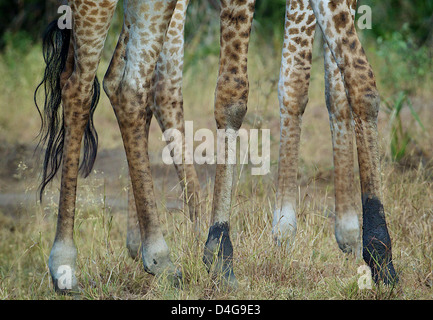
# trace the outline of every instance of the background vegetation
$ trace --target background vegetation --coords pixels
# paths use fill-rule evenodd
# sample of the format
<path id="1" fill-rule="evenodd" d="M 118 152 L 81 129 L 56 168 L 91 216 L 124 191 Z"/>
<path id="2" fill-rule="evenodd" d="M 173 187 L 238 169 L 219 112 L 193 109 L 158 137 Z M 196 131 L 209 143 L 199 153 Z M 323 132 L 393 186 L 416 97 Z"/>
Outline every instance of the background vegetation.
<path id="1" fill-rule="evenodd" d="M 270 235 L 278 161 L 279 119 L 277 88 L 283 33 L 285 0 L 257 0 L 249 57 L 250 98 L 244 128 L 271 128 L 271 174 L 261 177 L 250 177 L 248 168 L 240 167 L 234 195 L 234 204 L 231 221 L 235 255 L 235 268 L 240 284 L 238 292 L 224 292 L 215 288 L 201 261 L 212 201 L 211 196 L 204 199 L 207 206 L 198 243 L 193 237 L 173 168 L 162 165 L 159 160 L 163 143 L 158 125 L 153 120 L 150 136 L 150 152 L 156 197 L 166 238 L 172 250 L 172 258 L 183 270 L 186 282 L 185 290 L 174 290 L 144 272 L 141 263 L 128 258 L 124 243 L 126 236 L 125 212 L 127 173 L 123 149 L 118 127 L 108 99 L 103 94 L 95 115 L 95 125 L 100 137 L 100 146 L 94 173 L 86 180 L 80 179 L 75 233 L 79 254 L 80 282 L 84 299 L 166 298 L 197 299 L 239 298 L 244 299 L 423 299 L 433 297 L 433 143 L 433 82 L 433 2 L 429 0 L 359 0 L 372 7 L 372 29 L 358 32 L 376 75 L 382 102 L 378 123 L 379 127 L 384 202 L 393 245 L 394 260 L 402 281 L 397 288 L 374 287 L 370 290 L 359 290 L 357 268 L 363 263 L 359 258 L 345 255 L 338 250 L 333 233 L 334 216 L 332 147 L 324 96 L 323 63 L 320 32 L 316 33 L 309 103 L 303 119 L 299 173 L 298 233 L 294 249 L 289 253 L 274 247 Z M 46 24 L 57 16 L 58 0 L 0 0 L 0 173 L 0 299 L 55 299 L 47 266 L 48 257 L 54 235 L 59 181 L 53 183 L 41 205 L 35 200 L 40 166 L 33 153 L 40 122 L 33 100 L 33 92 L 43 73 L 40 37 Z M 194 128 L 215 128 L 213 113 L 213 97 L 218 67 L 219 41 L 218 0 L 191 0 L 185 33 L 184 97 L 185 120 L 194 120 Z M 122 22 L 122 6 L 118 5 L 98 73 L 102 79 L 110 60 Z M 202 187 L 211 192 L 214 167 L 198 167 Z"/>

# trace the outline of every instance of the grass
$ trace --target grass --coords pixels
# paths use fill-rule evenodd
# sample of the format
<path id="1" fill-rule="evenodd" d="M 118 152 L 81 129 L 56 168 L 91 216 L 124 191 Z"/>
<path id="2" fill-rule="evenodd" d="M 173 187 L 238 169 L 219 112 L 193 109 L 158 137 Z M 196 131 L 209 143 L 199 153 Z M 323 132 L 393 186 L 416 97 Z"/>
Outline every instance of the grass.
<path id="1" fill-rule="evenodd" d="M 126 231 L 126 217 L 124 213 L 112 210 L 104 202 L 103 186 L 98 187 L 99 181 L 91 178 L 80 183 L 80 197 L 92 190 L 91 201 L 79 202 L 76 215 L 75 240 L 79 251 L 78 264 L 80 284 L 83 299 L 419 299 L 432 298 L 432 271 L 433 264 L 431 210 L 429 205 L 433 196 L 431 185 L 419 174 L 408 173 L 396 175 L 392 167 L 384 167 L 384 177 L 385 206 L 393 244 L 394 262 L 400 276 L 400 283 L 395 289 L 376 285 L 370 290 L 358 289 L 358 268 L 365 264 L 358 258 L 342 253 L 337 247 L 333 232 L 333 217 L 329 215 L 330 194 L 311 191 L 301 201 L 296 241 L 291 252 L 275 246 L 271 240 L 272 202 L 274 195 L 270 179 L 264 182 L 253 181 L 248 178 L 240 182 L 231 219 L 232 239 L 235 250 L 235 269 L 240 285 L 237 291 L 229 292 L 215 288 L 213 281 L 208 275 L 202 262 L 202 254 L 208 227 L 208 219 L 204 219 L 198 241 L 193 235 L 192 226 L 183 210 L 167 210 L 165 197 L 160 196 L 159 212 L 164 233 L 171 250 L 173 260 L 182 270 L 185 283 L 182 290 L 176 289 L 152 276 L 145 273 L 140 262 L 130 259 L 125 247 Z M 54 295 L 47 265 L 48 257 L 54 236 L 57 204 L 49 198 L 44 207 L 37 204 L 24 210 L 18 218 L 1 215 L 0 240 L 2 244 L 0 255 L 0 299 L 70 299 Z M 208 199 L 206 203 L 208 217 L 212 202 Z M 402 191 L 401 184 L 406 186 Z"/>
<path id="2" fill-rule="evenodd" d="M 394 288 L 374 285 L 370 291 L 358 288 L 358 268 L 364 264 L 361 258 L 341 253 L 336 243 L 334 233 L 332 161 L 332 149 L 327 113 L 324 101 L 322 58 L 314 59 L 310 91 L 310 101 L 303 119 L 299 176 L 298 230 L 293 249 L 289 252 L 274 245 L 270 235 L 278 161 L 279 117 L 276 89 L 279 69 L 279 57 L 271 49 L 252 43 L 249 64 L 250 92 L 249 109 L 243 126 L 247 127 L 271 128 L 271 174 L 262 177 L 252 176 L 244 169 L 236 181 L 231 220 L 231 237 L 234 247 L 235 272 L 239 282 L 239 289 L 230 293 L 215 286 L 202 261 L 203 247 L 206 239 L 212 201 L 208 196 L 199 239 L 193 237 L 192 228 L 182 205 L 172 205 L 182 199 L 173 168 L 159 165 L 160 153 L 163 146 L 160 130 L 154 120 L 151 129 L 150 150 L 159 215 L 166 239 L 171 249 L 172 259 L 182 270 L 185 283 L 181 291 L 144 272 L 141 262 L 130 259 L 126 249 L 126 215 L 123 207 L 114 205 L 112 201 L 126 201 L 127 174 L 124 159 L 116 163 L 111 157 L 104 168 L 98 167 L 90 177 L 79 182 L 75 229 L 75 239 L 78 250 L 78 277 L 83 299 L 430 299 L 433 295 L 433 210 L 433 184 L 430 158 L 418 159 L 416 150 L 406 151 L 416 159 L 416 166 L 404 167 L 392 162 L 389 150 L 391 131 L 386 113 L 380 112 L 379 123 L 384 204 L 393 245 L 393 255 L 395 266 L 400 275 L 400 284 Z M 47 263 L 55 232 L 59 180 L 56 180 L 48 191 L 42 205 L 34 200 L 15 205 L 13 210 L 0 205 L 0 299 L 72 299 L 54 294 Z M 30 47 L 19 63 L 11 64 L 13 52 L 1 55 L 0 70 L 4 75 L 0 91 L 3 111 L 0 115 L 0 134 L 7 156 L 1 160 L 4 165 L 0 175 L 0 193 L 23 193 L 36 200 L 38 165 L 32 157 L 23 157 L 16 145 L 34 146 L 34 139 L 39 127 L 39 119 L 33 106 L 32 91 L 42 71 L 39 46 Z M 205 128 L 215 129 L 213 102 L 218 60 L 214 55 L 198 60 L 186 70 L 184 78 L 185 120 L 194 120 L 194 129 Z M 108 100 L 103 94 L 94 118 L 100 138 L 100 160 L 105 151 L 123 155 L 120 133 Z M 400 113 L 403 125 L 411 128 L 411 134 L 428 154 L 432 152 L 431 139 L 433 132 L 429 126 L 422 131 L 407 110 Z M 430 91 L 420 87 L 412 100 L 413 106 L 425 125 L 433 120 Z M 201 175 L 202 187 L 213 193 L 212 168 L 204 168 Z M 98 76 L 103 77 L 109 60 L 103 59 Z M 380 58 L 368 52 L 374 67 L 381 64 Z M 8 158 L 12 153 L 16 151 L 17 163 Z M 379 90 L 382 82 L 378 73 Z"/>

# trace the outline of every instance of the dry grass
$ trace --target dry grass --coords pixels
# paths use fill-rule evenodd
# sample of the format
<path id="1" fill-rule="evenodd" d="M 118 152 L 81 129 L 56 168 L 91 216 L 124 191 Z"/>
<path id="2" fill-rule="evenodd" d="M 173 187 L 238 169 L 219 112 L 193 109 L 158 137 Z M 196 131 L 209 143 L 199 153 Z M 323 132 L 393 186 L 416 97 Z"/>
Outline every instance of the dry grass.
<path id="1" fill-rule="evenodd" d="M 123 152 L 117 125 L 107 98 L 103 95 L 95 116 L 100 139 L 100 158 L 104 151 L 112 152 L 106 163 L 97 167 L 94 175 L 79 182 L 79 198 L 76 215 L 75 238 L 79 253 L 78 261 L 79 279 L 83 299 L 427 299 L 433 296 L 433 223 L 433 190 L 431 173 L 424 167 L 404 169 L 389 162 L 387 120 L 382 112 L 380 120 L 384 204 L 392 240 L 395 265 L 401 280 L 396 288 L 373 286 L 372 290 L 358 289 L 358 267 L 364 264 L 361 259 L 341 252 L 336 243 L 333 231 L 333 208 L 332 157 L 330 134 L 323 94 L 323 73 L 320 59 L 314 63 L 309 105 L 304 118 L 299 175 L 298 231 L 293 249 L 288 252 L 274 245 L 271 238 L 271 226 L 278 156 L 279 120 L 276 87 L 279 57 L 269 52 L 259 54 L 253 46 L 250 61 L 250 94 L 249 109 L 244 127 L 271 128 L 271 174 L 261 177 L 251 176 L 245 167 L 236 183 L 231 221 L 231 236 L 235 251 L 235 271 L 240 284 L 238 291 L 228 292 L 215 287 L 202 262 L 202 253 L 207 234 L 212 198 L 207 198 L 201 233 L 198 239 L 193 236 L 192 227 L 180 202 L 181 196 L 173 168 L 161 166 L 158 162 L 163 143 L 156 121 L 152 124 L 150 148 L 158 208 L 166 239 L 171 249 L 173 261 L 182 269 L 185 283 L 182 290 L 175 289 L 162 280 L 145 273 L 140 262 L 129 258 L 125 245 L 126 238 L 125 189 L 127 183 L 124 159 L 110 161 L 112 156 Z M 47 264 L 55 231 L 58 185 L 57 180 L 48 192 L 42 206 L 34 200 L 10 209 L 0 205 L 0 299 L 71 299 L 54 295 Z M 11 108 L 0 116 L 2 139 L 10 145 L 21 143 L 31 146 L 39 125 L 37 115 L 32 106 L 31 89 L 36 82 L 40 67 L 34 67 L 22 85 L 23 91 L 11 86 L 1 86 L 1 100 Z M 185 72 L 185 119 L 194 121 L 194 128 L 216 128 L 213 116 L 213 95 L 216 79 L 217 59 L 210 57 Z M 21 192 L 35 198 L 37 164 L 29 157 L 24 157 L 19 168 L 6 163 L 1 175 L 0 193 Z M 432 120 L 430 93 L 419 94 L 418 110 L 426 124 Z M 201 169 L 202 187 L 212 193 L 212 168 Z M 419 133 L 420 142 L 431 153 L 432 129 L 428 127 L 427 132 Z M 27 56 L 32 62 L 37 61 L 36 50 Z M 108 62 L 102 61 L 100 76 L 105 70 Z M 3 60 L 0 68 L 7 68 Z"/>

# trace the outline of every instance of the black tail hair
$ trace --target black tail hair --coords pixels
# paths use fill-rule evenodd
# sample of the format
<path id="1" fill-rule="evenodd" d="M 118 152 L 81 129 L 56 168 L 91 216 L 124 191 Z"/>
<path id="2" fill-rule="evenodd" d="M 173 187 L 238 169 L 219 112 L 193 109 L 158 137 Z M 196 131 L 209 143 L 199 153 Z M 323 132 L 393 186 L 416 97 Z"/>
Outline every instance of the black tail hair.
<path id="1" fill-rule="evenodd" d="M 63 112 L 60 110 L 62 94 L 62 89 L 60 81 L 60 76 L 65 67 L 68 54 L 71 35 L 71 29 L 59 29 L 56 19 L 49 24 L 44 33 L 43 38 L 43 55 L 46 66 L 43 78 L 37 87 L 34 94 L 34 101 L 42 122 L 39 134 L 40 139 L 37 148 L 41 148 L 46 145 L 43 167 L 42 180 L 39 188 L 40 192 L 39 195 L 41 201 L 44 189 L 55 176 L 62 162 L 65 131 L 64 127 Z M 84 132 L 84 150 L 82 159 L 79 170 L 85 178 L 90 174 L 96 158 L 97 152 L 98 138 L 93 121 L 93 115 L 100 97 L 100 85 L 96 76 L 93 87 L 93 94 L 90 109 L 90 116 Z M 45 96 L 43 106 L 43 114 L 37 102 L 37 97 L 38 91 L 43 87 Z"/>

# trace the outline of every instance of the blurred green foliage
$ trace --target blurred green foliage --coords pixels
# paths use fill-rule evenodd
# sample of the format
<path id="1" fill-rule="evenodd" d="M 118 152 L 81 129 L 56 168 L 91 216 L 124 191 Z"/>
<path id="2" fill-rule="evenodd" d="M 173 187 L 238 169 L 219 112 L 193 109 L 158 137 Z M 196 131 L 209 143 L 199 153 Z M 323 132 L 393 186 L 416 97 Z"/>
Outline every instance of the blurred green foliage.
<path id="1" fill-rule="evenodd" d="M 385 40 L 392 39 L 395 32 L 401 32 L 403 41 L 411 40 L 411 45 L 420 46 L 431 46 L 433 42 L 433 1 L 429 0 L 359 0 L 357 5 L 369 5 L 372 9 L 373 26 L 371 30 L 362 30 L 367 36 L 374 39 L 381 38 Z M 4 34 L 26 33 L 32 41 L 39 39 L 46 24 L 57 16 L 57 9 L 62 1 L 56 0 L 0 0 L 0 43 L 5 44 Z M 256 0 L 256 6 L 254 28 L 256 35 L 272 41 L 282 41 L 282 37 L 284 24 L 285 0 Z M 188 20 L 186 28 L 186 39 L 193 39 L 197 33 L 202 33 L 206 36 L 209 31 L 213 32 L 217 23 L 219 0 L 191 0 Z M 122 8 L 121 2 L 118 7 Z M 212 39 L 216 37 L 212 35 Z"/>
<path id="2" fill-rule="evenodd" d="M 423 130 L 425 130 L 424 126 L 415 110 L 409 97 L 404 91 L 400 91 L 395 97 L 391 97 L 384 101 L 385 111 L 389 116 L 389 120 L 391 128 L 390 136 L 391 134 L 390 144 L 391 160 L 393 161 L 400 162 L 406 155 L 410 144 L 417 144 L 416 140 L 412 133 L 408 129 L 403 127 L 403 121 L 401 115 L 402 111 L 405 106 L 409 109 L 412 116 Z"/>
<path id="3" fill-rule="evenodd" d="M 410 94 L 423 82 L 424 78 L 431 75 L 433 65 L 432 54 L 432 47 L 428 45 L 419 45 L 417 42 L 418 38 L 408 31 L 408 24 L 405 24 L 400 31 L 396 31 L 385 37 L 379 36 L 377 39 L 377 46 L 376 53 L 381 59 L 380 72 L 386 76 L 381 79 L 382 83 L 394 93 L 402 91 L 406 92 Z"/>
<path id="4" fill-rule="evenodd" d="M 419 47 L 425 45 L 432 46 L 433 42 L 433 1 L 429 0 L 361 0 L 361 4 L 371 5 L 373 12 L 373 22 L 372 29 L 366 32 L 373 38 L 381 37 L 385 39 L 392 38 L 396 32 L 400 32 L 403 37 L 399 40 L 410 41 L 414 45 Z"/>
<path id="5" fill-rule="evenodd" d="M 60 4 L 60 2 L 56 0 L 0 0 L 0 49 L 3 49 L 10 38 L 16 36 L 26 42 L 30 41 L 33 42 L 38 40 L 44 29 L 47 24 L 57 16 L 57 9 Z M 20 46 L 17 41 L 11 40 Z"/>

